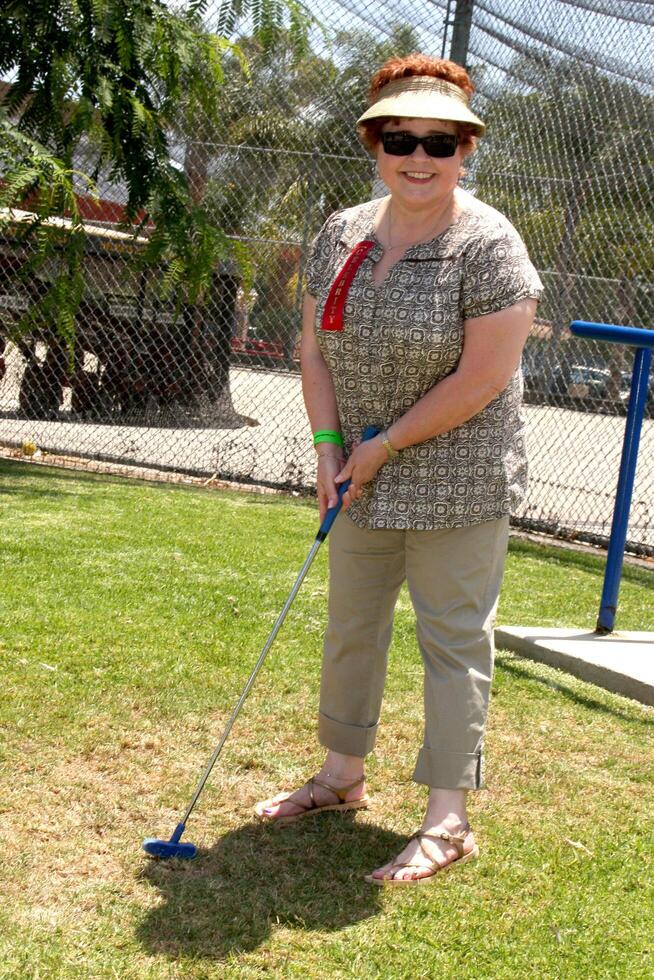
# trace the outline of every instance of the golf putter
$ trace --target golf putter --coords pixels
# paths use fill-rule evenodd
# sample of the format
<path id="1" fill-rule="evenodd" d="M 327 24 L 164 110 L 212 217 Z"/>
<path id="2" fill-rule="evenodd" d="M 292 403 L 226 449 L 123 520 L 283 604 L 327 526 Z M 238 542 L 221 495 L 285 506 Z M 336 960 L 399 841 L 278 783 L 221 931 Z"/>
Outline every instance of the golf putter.
<path id="1" fill-rule="evenodd" d="M 178 858 L 183 859 L 192 859 L 197 854 L 197 845 L 181 841 L 189 817 L 218 758 L 260 669 L 295 598 L 320 546 L 327 536 L 342 505 L 342 498 L 350 484 L 349 479 L 339 487 L 337 503 L 327 511 L 318 531 L 315 540 L 283 607 L 274 625 L 252 672 L 238 701 L 227 723 L 223 733 L 198 783 L 193 796 L 183 816 L 169 840 L 146 838 L 142 845 L 143 850 L 151 856 L 162 859 Z M 372 438 L 380 431 L 373 427 L 367 427 L 362 436 L 362 442 Z"/>

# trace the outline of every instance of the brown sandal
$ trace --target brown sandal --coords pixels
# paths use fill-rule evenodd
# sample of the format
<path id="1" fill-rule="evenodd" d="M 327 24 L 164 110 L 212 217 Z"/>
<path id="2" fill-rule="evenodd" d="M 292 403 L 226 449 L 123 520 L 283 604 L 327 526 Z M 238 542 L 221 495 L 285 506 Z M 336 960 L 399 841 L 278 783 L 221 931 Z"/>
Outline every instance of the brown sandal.
<path id="1" fill-rule="evenodd" d="M 267 822 L 278 824 L 289 824 L 310 815 L 328 811 L 345 811 L 366 808 L 369 802 L 369 798 L 367 794 L 359 800 L 345 801 L 344 797 L 352 789 L 364 782 L 365 777 L 363 776 L 353 782 L 343 787 L 338 788 L 315 777 L 311 777 L 306 784 L 309 789 L 310 802 L 309 806 L 291 800 L 293 806 L 304 807 L 300 813 L 278 817 L 267 815 L 264 811 L 264 803 L 270 803 L 270 801 L 264 801 L 255 806 L 255 812 L 260 819 Z M 340 803 L 328 805 L 318 805 L 315 800 L 314 793 L 314 785 L 327 789 L 335 795 Z M 274 799 L 273 805 L 280 805 L 287 800 L 293 794 L 289 793 L 282 800 Z"/>
<path id="2" fill-rule="evenodd" d="M 422 885 L 434 882 L 439 873 L 463 864 L 480 856 L 476 843 L 471 851 L 465 854 L 463 848 L 466 837 L 472 832 L 469 823 L 465 824 L 460 835 L 454 835 L 444 831 L 438 834 L 431 834 L 419 831 L 412 835 L 409 840 L 417 839 L 423 852 L 427 856 L 427 861 L 421 864 L 407 863 L 398 863 L 392 864 L 385 874 L 394 875 L 396 871 L 406 868 L 420 868 L 431 867 L 433 873 L 417 878 L 398 879 L 394 877 L 375 877 L 371 874 L 364 877 L 366 882 L 379 886 L 391 886 Z M 440 864 L 428 855 L 421 842 L 423 838 L 434 840 L 444 840 L 454 845 L 457 851 L 457 857 L 443 865 Z"/>

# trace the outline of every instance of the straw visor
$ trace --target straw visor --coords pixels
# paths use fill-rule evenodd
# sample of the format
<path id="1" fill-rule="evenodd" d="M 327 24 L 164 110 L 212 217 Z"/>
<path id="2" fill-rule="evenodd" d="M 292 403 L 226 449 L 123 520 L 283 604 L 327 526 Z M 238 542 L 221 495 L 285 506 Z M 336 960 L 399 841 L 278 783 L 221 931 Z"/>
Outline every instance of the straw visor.
<path id="1" fill-rule="evenodd" d="M 378 93 L 376 101 L 358 118 L 358 124 L 377 118 L 420 118 L 435 119 L 467 123 L 474 127 L 476 135 L 482 136 L 485 131 L 485 125 L 468 107 L 468 96 L 461 88 L 447 81 L 429 76 L 412 76 L 388 82 Z"/>

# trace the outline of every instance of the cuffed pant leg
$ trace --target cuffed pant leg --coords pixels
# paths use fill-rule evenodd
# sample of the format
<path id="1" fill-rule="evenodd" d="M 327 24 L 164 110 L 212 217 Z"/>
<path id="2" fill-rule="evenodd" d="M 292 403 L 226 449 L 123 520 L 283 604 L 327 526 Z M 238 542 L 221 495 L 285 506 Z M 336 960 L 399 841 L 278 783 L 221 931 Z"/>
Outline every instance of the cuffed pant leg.
<path id="1" fill-rule="evenodd" d="M 424 741 L 413 776 L 415 781 L 435 788 L 478 789 L 483 785 L 483 743 L 494 660 L 493 630 L 507 547 L 509 517 L 467 527 L 424 532 L 407 532 L 406 564 L 407 580 L 417 619 L 417 637 L 425 668 L 424 687 L 425 728 Z"/>
<path id="2" fill-rule="evenodd" d="M 382 700 L 395 604 L 405 573 L 405 531 L 371 530 L 358 528 L 344 512 L 335 521 L 329 537 L 330 575 L 329 618 L 324 644 L 318 731 L 320 742 L 329 749 L 345 754 L 363 757 L 374 748 Z"/>

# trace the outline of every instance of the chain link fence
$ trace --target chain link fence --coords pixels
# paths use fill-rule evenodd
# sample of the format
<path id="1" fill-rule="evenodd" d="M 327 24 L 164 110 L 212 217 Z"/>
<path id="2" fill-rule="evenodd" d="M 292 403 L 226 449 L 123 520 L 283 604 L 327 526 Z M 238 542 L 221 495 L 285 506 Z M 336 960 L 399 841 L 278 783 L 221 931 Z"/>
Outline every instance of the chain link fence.
<path id="1" fill-rule="evenodd" d="M 12 447 L 27 442 L 68 459 L 103 460 L 307 491 L 314 485 L 313 453 L 302 401 L 297 359 L 303 267 L 313 237 L 330 212 L 383 194 L 373 164 L 354 134 L 370 75 L 388 56 L 420 50 L 466 62 L 478 88 L 471 107 L 488 123 L 488 134 L 471 160 L 462 185 L 508 216 L 523 236 L 546 288 L 523 360 L 531 480 L 529 494 L 514 521 L 524 527 L 605 544 L 610 525 L 632 361 L 631 350 L 573 339 L 566 328 L 573 318 L 650 327 L 654 326 L 654 178 L 652 173 L 654 105 L 654 3 L 617 0 L 481 0 L 390 2 L 315 0 L 310 54 L 296 64 L 289 38 L 282 34 L 272 52 L 260 51 L 245 20 L 235 30 L 251 63 L 250 83 L 235 62 L 225 62 L 224 112 L 185 133 L 181 122 L 170 151 L 215 223 L 248 247 L 248 268 L 220 267 L 203 305 L 176 311 L 160 300 L 157 285 L 166 271 L 139 265 L 140 245 L 115 229 L 125 190 L 107 181 L 100 184 L 101 204 L 81 200 L 88 219 L 85 266 L 86 291 L 78 317 L 75 354 L 47 327 L 19 337 L 16 324 L 47 283 L 48 269 L 30 275 L 31 239 L 24 234 L 29 215 L 4 215 L 0 227 L 0 442 Z M 654 555 L 654 385 L 651 381 L 627 548 Z M 205 15 L 209 29 L 218 24 L 218 4 Z M 85 169 L 85 147 L 80 147 L 76 166 Z"/>

